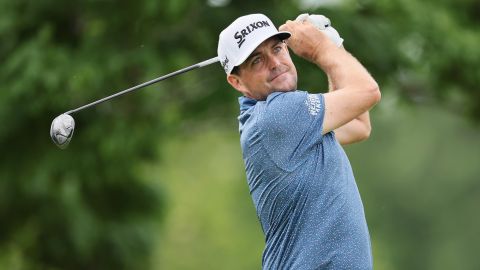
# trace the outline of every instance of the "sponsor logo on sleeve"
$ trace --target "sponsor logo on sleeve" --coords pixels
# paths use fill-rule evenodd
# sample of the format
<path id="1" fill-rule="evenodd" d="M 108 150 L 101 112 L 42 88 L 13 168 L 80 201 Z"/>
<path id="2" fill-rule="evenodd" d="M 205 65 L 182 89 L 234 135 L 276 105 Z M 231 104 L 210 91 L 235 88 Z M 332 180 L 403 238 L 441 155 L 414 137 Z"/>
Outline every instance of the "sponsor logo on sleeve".
<path id="1" fill-rule="evenodd" d="M 310 114 L 313 116 L 317 116 L 320 111 L 321 105 L 318 95 L 312 94 L 308 94 L 306 99 L 305 102 L 306 105 L 309 113 Z"/>

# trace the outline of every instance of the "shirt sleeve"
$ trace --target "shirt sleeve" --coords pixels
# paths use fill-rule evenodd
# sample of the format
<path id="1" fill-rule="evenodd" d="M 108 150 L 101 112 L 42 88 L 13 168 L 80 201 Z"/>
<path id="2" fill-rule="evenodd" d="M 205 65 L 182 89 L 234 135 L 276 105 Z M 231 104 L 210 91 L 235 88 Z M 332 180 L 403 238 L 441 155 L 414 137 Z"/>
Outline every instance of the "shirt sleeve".
<path id="1" fill-rule="evenodd" d="M 293 170 L 307 158 L 312 152 L 322 141 L 322 130 L 324 115 L 324 98 L 322 94 L 311 94 L 301 91 L 291 92 L 280 93 L 272 95 L 267 99 L 262 118 L 259 122 L 259 126 L 263 135 L 263 145 L 271 158 L 278 166 L 285 170 Z"/>

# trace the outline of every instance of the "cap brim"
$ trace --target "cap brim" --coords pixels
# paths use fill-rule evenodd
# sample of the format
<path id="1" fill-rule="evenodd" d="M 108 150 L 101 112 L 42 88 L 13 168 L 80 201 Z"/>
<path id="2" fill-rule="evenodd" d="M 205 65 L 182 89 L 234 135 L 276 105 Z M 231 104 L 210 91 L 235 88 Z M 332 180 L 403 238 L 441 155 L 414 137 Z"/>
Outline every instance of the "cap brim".
<path id="1" fill-rule="evenodd" d="M 247 50 L 245 50 L 245 54 L 240 57 L 237 62 L 237 63 L 234 64 L 234 67 L 240 66 L 252 53 L 259 45 L 270 38 L 277 36 L 282 40 L 288 39 L 291 35 L 291 33 L 286 31 L 280 31 L 282 32 L 275 33 L 271 35 L 266 36 L 263 40 L 260 40 L 256 42 L 251 44 L 249 49 Z"/>

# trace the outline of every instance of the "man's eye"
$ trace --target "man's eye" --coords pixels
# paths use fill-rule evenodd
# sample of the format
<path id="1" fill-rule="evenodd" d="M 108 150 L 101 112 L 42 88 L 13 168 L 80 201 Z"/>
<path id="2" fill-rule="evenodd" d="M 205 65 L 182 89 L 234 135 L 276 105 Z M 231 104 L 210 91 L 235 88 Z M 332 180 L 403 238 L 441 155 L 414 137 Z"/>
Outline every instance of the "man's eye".
<path id="1" fill-rule="evenodd" d="M 282 50 L 282 46 L 278 45 L 280 46 L 275 46 L 274 48 L 274 52 L 277 53 L 278 53 Z"/>
<path id="2" fill-rule="evenodd" d="M 260 57 L 256 57 L 252 60 L 251 64 L 252 62 L 252 65 L 256 65 L 256 64 L 260 63 L 261 60 Z"/>

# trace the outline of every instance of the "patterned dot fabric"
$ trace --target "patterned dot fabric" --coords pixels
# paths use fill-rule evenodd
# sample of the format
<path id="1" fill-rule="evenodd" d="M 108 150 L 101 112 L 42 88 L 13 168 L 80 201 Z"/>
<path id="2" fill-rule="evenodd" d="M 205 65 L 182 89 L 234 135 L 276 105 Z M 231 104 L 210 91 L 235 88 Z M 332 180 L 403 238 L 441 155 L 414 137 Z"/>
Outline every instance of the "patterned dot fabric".
<path id="1" fill-rule="evenodd" d="M 299 91 L 271 93 L 265 101 L 258 101 L 245 97 L 239 97 L 240 109 L 239 122 L 240 138 L 249 189 L 261 225 L 265 236 L 265 246 L 262 259 L 262 269 L 372 269 L 371 245 L 362 202 L 348 158 L 332 132 L 322 135 L 322 127 L 325 109 L 323 95 Z"/>

